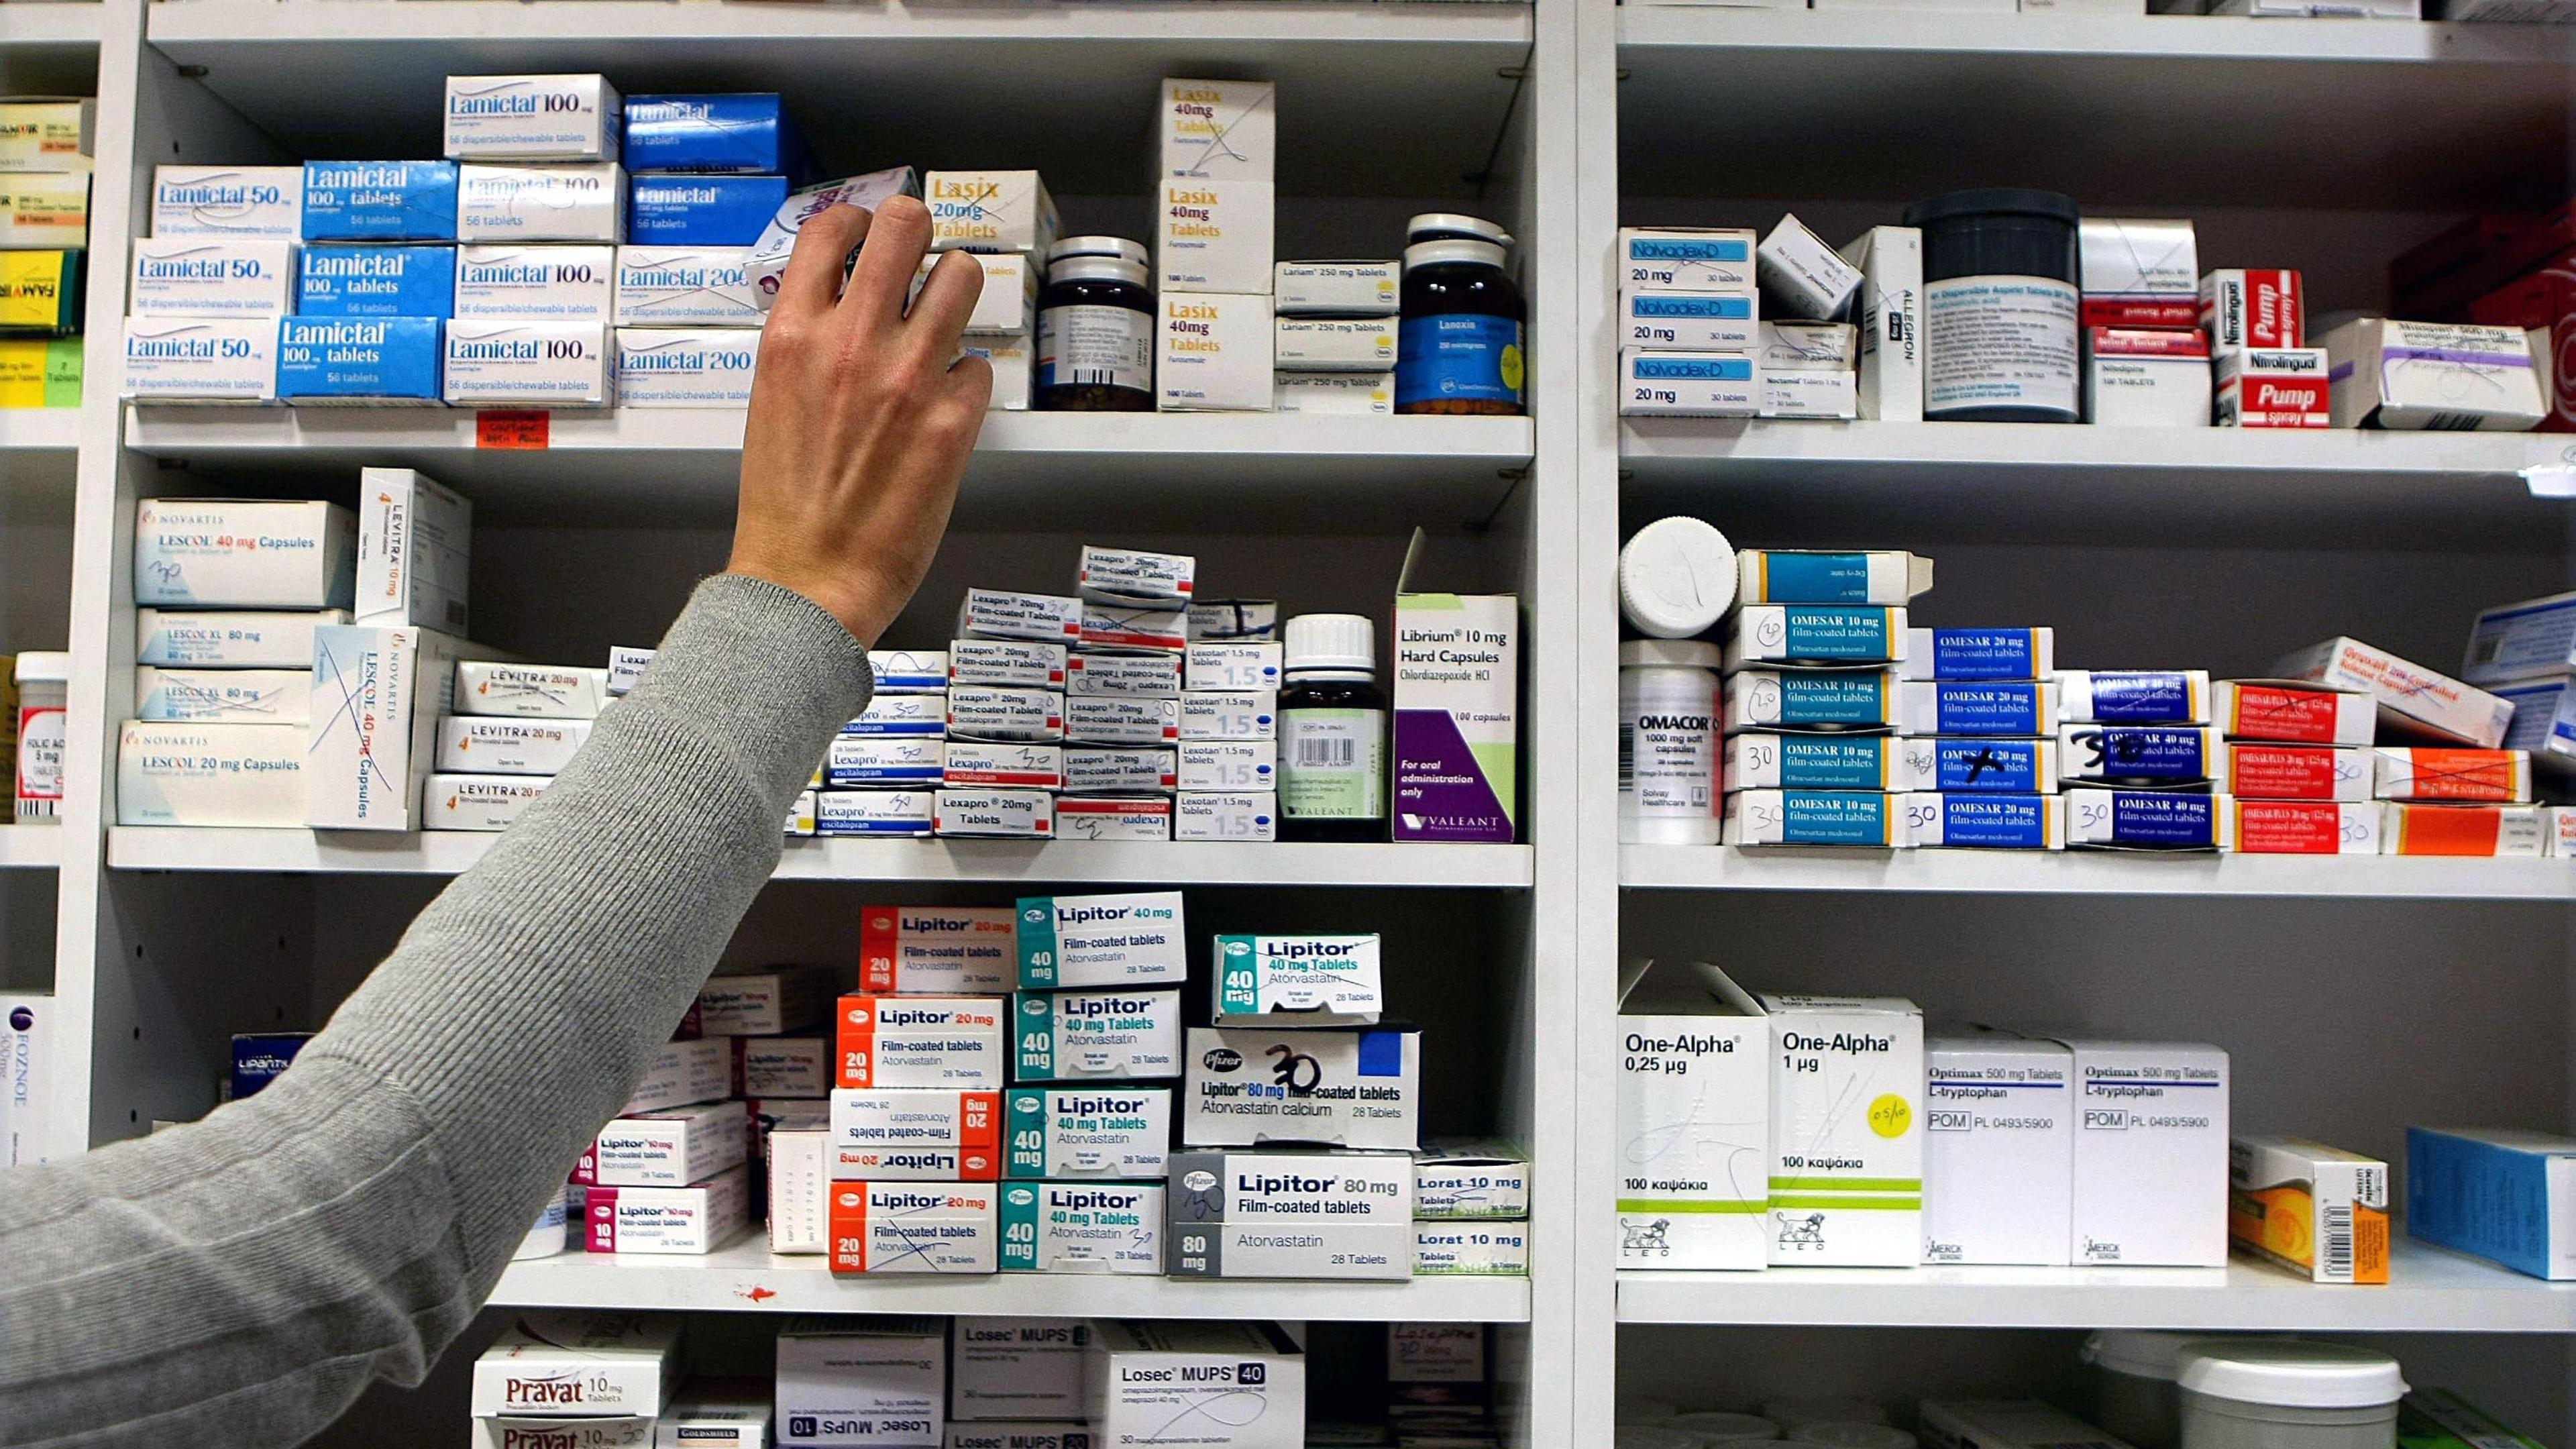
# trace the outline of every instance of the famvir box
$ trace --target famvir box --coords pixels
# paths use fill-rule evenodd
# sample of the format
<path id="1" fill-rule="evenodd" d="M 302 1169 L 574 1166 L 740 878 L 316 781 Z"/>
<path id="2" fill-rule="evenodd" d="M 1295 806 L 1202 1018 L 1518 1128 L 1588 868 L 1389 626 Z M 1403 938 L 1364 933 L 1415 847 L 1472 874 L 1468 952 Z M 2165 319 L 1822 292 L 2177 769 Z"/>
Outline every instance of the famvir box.
<path id="1" fill-rule="evenodd" d="M 618 158 L 623 108 L 618 92 L 598 74 L 447 76 L 445 94 L 444 155 L 451 159 L 495 158 L 552 161 L 612 161 Z"/>
<path id="2" fill-rule="evenodd" d="M 316 629 L 312 713 L 305 775 L 309 790 L 307 824 L 316 828 L 388 830 L 418 829 L 421 788 L 436 747 L 436 718 L 451 711 L 455 660 L 480 648 L 427 628 L 353 626 Z"/>
<path id="3" fill-rule="evenodd" d="M 304 248 L 300 259 L 294 312 L 307 317 L 448 317 L 454 312 L 457 248 L 450 245 L 316 245 Z"/>
<path id="4" fill-rule="evenodd" d="M 1164 1269 L 1165 1187 L 1159 1183 L 1010 1181 L 1000 1186 L 1001 1270 L 1030 1272 L 1160 1275 Z"/>
<path id="5" fill-rule="evenodd" d="M 150 229 L 152 237 L 217 236 L 295 240 L 301 238 L 304 172 L 301 166 L 246 167 L 156 165 Z"/>
<path id="6" fill-rule="evenodd" d="M 2060 1043 L 1995 1032 L 1932 1038 L 1925 1043 L 1923 1262 L 1935 1264 L 2008 1264 L 2063 1265 L 2069 1263 L 2074 1123 L 2071 1052 Z"/>
<path id="7" fill-rule="evenodd" d="M 2513 716 L 2510 702 L 2349 637 L 2335 637 L 2277 661 L 2274 674 L 2344 690 L 2368 691 L 2377 700 L 2381 722 L 2394 728 L 2487 749 L 2498 748 Z"/>
<path id="8" fill-rule="evenodd" d="M 1302 1349 L 1275 1324 L 1218 1322 L 1156 1323 L 1104 1319 L 1093 1324 L 1094 1341 L 1086 1357 L 1084 1411 L 1098 1449 L 1126 1449 L 1185 1443 L 1197 1449 L 1306 1449 L 1306 1369 Z"/>
<path id="9" fill-rule="evenodd" d="M 129 278 L 129 316 L 187 316 L 276 317 L 293 310 L 298 243 L 282 240 L 181 237 L 168 239 L 137 239 L 133 244 L 133 263 Z"/>
<path id="10" fill-rule="evenodd" d="M 1770 1154 L 1771 1025 L 1713 965 L 1668 971 L 1650 986 L 1646 962 L 1623 969 L 1617 1135 L 1619 1267 L 1758 1270 L 1767 1264 L 1766 1213 Z"/>
<path id="11" fill-rule="evenodd" d="M 617 248 L 597 245 L 467 245 L 456 248 L 453 315 L 462 318 L 511 318 L 590 322 L 610 322 L 614 309 Z"/>
<path id="12" fill-rule="evenodd" d="M 1424 553 L 1425 534 L 1417 528 L 1397 583 L 1392 640 L 1393 837 L 1397 842 L 1428 841 L 1510 843 L 1516 838 L 1518 811 L 1518 648 L 1521 627 L 1517 595 L 1434 592 L 1418 587 L 1416 570 Z"/>
<path id="13" fill-rule="evenodd" d="M 1161 1179 L 1167 1174 L 1172 1088 L 1111 1083 L 1044 1087 L 1015 1087 L 1006 1095 L 1006 1174 L 1015 1179 Z"/>
<path id="14" fill-rule="evenodd" d="M 1184 1039 L 1185 1100 L 1181 1140 L 1193 1146 L 1252 1146 L 1273 1143 L 1310 1143 L 1353 1148 L 1411 1151 L 1419 1145 L 1419 1028 L 1376 1027 L 1359 1029 L 1191 1028 Z"/>
<path id="15" fill-rule="evenodd" d="M 1181 892 L 1174 891 L 1103 895 L 1021 898 L 1017 906 L 1018 985 L 1025 989 L 1050 990 L 1062 988 L 1181 984 L 1188 975 Z"/>
<path id="16" fill-rule="evenodd" d="M 834 1273 L 990 1273 L 998 1270 L 997 1189 L 993 1183 L 887 1182 L 843 1181 L 831 1185 L 828 1204 L 831 1269 Z M 895 1441 L 871 1438 L 862 1442 L 886 1443 Z"/>
<path id="17" fill-rule="evenodd" d="M 1115 989 L 1062 992 L 1021 992 L 1015 998 L 1013 1081 L 1105 1081 L 1172 1078 L 1180 1075 L 1181 993 L 1177 990 Z"/>
<path id="18" fill-rule="evenodd" d="M 674 1394 L 681 1372 L 678 1319 L 665 1315 L 530 1311 L 519 1316 L 474 1363 L 469 1410 L 476 1417 L 524 1416 L 576 1418 L 656 1415 Z"/>
<path id="19" fill-rule="evenodd" d="M 1214 943 L 1216 982 L 1214 1020 L 1217 1025 L 1257 1025 L 1274 1018 L 1272 1024 L 1304 1026 L 1374 1025 L 1385 1008 L 1376 934 L 1339 936 L 1218 935 Z"/>
<path id="20" fill-rule="evenodd" d="M 346 609 L 351 605 L 355 574 L 356 518 L 346 507 L 322 502 L 222 499 L 145 499 L 136 508 L 134 588 L 138 604 L 213 608 Z"/>
<path id="21" fill-rule="evenodd" d="M 1400 1153 L 1186 1151 L 1173 1155 L 1170 1172 L 1169 1271 L 1175 1278 L 1309 1278 L 1400 1279 L 1412 1276 L 1411 1159 Z"/>
<path id="22" fill-rule="evenodd" d="M 628 245 L 617 248 L 613 322 L 620 327 L 717 327 L 758 328 L 765 313 L 755 304 L 748 274 L 749 247 L 707 247 Z M 651 178 L 637 178 L 639 192 Z"/>
<path id="23" fill-rule="evenodd" d="M 1004 1080 L 1004 1020 L 1008 1003 L 995 997 L 905 997 L 854 995 L 841 997 L 836 1008 L 835 1086 L 848 1088 L 959 1087 L 1000 1087 Z"/>
<path id="24" fill-rule="evenodd" d="M 1771 1067 L 1771 1154 L 1766 1230 L 1770 1265 L 1911 1266 L 1921 1261 L 1923 1035 L 1921 1011 L 1904 998 L 1744 992 L 1720 976 L 1716 983 L 1743 1011 L 1767 1017 L 1776 1051 Z"/>
<path id="25" fill-rule="evenodd" d="M 2409 1127 L 2407 1137 L 2406 1227 L 2411 1237 L 2491 1260 L 2526 1275 L 2555 1281 L 2576 1279 L 2576 1140 L 2529 1130 Z"/>
<path id="26" fill-rule="evenodd" d="M 2389 1282 L 2389 1173 L 2384 1162 L 2295 1137 L 2248 1136 L 2231 1143 L 2230 1237 L 2235 1246 L 2320 1283 L 2383 1284 Z"/>
<path id="27" fill-rule="evenodd" d="M 276 393 L 280 401 L 312 405 L 436 405 L 440 401 L 439 360 L 444 321 L 435 317 L 384 317 L 346 318 L 289 316 L 278 320 Z"/>
<path id="28" fill-rule="evenodd" d="M 862 991 L 889 994 L 948 994 L 1001 993 L 1011 990 L 1016 978 L 1015 910 L 1008 907 L 870 906 L 862 910 L 859 984 Z"/>
<path id="29" fill-rule="evenodd" d="M 782 1444 L 807 1446 L 888 1445 L 904 1449 L 938 1449 L 944 1415 L 947 1368 L 947 1326 L 937 1317 L 880 1315 L 865 1317 L 801 1317 L 791 1320 L 777 1338 L 775 1418 Z"/>
<path id="30" fill-rule="evenodd" d="M 0 331 L 57 335 L 76 332 L 81 308 L 84 250 L 0 251 Z"/>
<path id="31" fill-rule="evenodd" d="M 302 240 L 309 241 L 453 241 L 457 236 L 459 168 L 454 161 L 309 161 L 303 167 Z"/>
<path id="32" fill-rule="evenodd" d="M 2075 1265 L 2222 1266 L 2226 1263 L 2229 1120 L 2228 1055 L 2204 1044 L 2063 1039 L 2073 1054 L 2076 1115 L 2070 1248 Z"/>
<path id="33" fill-rule="evenodd" d="M 1083 1361 L 1091 1339 L 1090 1324 L 1080 1319 L 960 1317 L 951 1320 L 949 1416 L 954 1421 L 1025 1421 L 1078 1418 L 1081 1412 Z"/>
<path id="34" fill-rule="evenodd" d="M 462 636 L 467 633 L 472 503 L 416 470 L 400 468 L 362 468 L 359 481 L 358 550 L 354 612 L 358 623 L 371 626 L 420 625 Z"/>

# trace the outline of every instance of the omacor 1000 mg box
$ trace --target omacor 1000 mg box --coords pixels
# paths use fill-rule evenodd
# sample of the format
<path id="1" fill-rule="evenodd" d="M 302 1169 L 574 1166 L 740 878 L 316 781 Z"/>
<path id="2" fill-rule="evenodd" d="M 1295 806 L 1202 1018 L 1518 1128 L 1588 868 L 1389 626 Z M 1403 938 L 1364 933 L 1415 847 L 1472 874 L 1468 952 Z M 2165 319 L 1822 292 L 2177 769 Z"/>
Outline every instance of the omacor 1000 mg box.
<path id="1" fill-rule="evenodd" d="M 1724 976 L 1713 966 L 1689 966 L 1646 986 L 1647 963 L 1623 969 L 1617 1135 L 1619 1267 L 1684 1269 L 1760 1269 L 1768 1261 L 1765 1228 L 1770 1156 L 1771 1027 L 1767 1017 L 1744 1008 L 1719 985 Z"/>

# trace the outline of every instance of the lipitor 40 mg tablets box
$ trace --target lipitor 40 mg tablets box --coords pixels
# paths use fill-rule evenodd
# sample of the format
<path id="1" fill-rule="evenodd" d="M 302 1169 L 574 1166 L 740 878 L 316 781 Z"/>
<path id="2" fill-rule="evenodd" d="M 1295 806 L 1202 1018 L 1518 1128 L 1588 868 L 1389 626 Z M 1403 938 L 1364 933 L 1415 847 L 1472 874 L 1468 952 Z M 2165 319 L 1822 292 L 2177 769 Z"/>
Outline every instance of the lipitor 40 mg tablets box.
<path id="1" fill-rule="evenodd" d="M 1106 895 L 1021 898 L 1017 907 L 1018 986 L 1042 990 L 1182 983 L 1188 977 L 1182 894 L 1174 891 Z"/>
<path id="2" fill-rule="evenodd" d="M 1070 1080 L 1097 1081 L 1170 1078 L 1180 1075 L 1181 993 L 1177 990 L 1097 989 L 1081 991 L 1019 993 L 1015 999 L 1013 1081 L 1026 1082 Z"/>
<path id="3" fill-rule="evenodd" d="M 1165 1175 L 1169 1151 L 1172 1089 L 1165 1086 L 1134 1086 L 1113 1083 L 1046 1087 L 1014 1087 L 1006 1096 L 1006 1175 L 1015 1178 L 1162 1179 Z"/>

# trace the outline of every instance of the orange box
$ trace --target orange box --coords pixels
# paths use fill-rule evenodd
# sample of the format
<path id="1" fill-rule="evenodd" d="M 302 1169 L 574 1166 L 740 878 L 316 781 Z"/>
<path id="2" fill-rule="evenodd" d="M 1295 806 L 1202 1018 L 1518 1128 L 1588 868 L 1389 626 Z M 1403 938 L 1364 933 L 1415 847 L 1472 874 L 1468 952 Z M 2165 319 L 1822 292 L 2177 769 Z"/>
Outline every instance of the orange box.
<path id="1" fill-rule="evenodd" d="M 828 1245 L 831 1271 L 837 1274 L 884 1273 L 988 1274 L 998 1272 L 998 1188 L 989 1184 L 922 1182 L 834 1183 L 828 1193 Z"/>
<path id="2" fill-rule="evenodd" d="M 839 998 L 835 1012 L 835 1086 L 842 1088 L 998 1088 L 1007 1084 L 1006 998 L 850 995 Z"/>
<path id="3" fill-rule="evenodd" d="M 2384 748 L 2376 751 L 2377 797 L 2394 801 L 2513 804 L 2529 803 L 2532 798 L 2531 760 L 2528 751 L 2494 749 Z"/>
<path id="4" fill-rule="evenodd" d="M 2248 1136 L 2230 1143 L 2229 1236 L 2233 1247 L 2324 1284 L 2385 1285 L 2388 1281 L 2389 1239 L 2389 1172 L 2386 1163 L 2293 1136 Z"/>
<path id="5" fill-rule="evenodd" d="M 2380 810 L 2375 804 L 2303 800 L 2241 800 L 2229 798 L 2222 803 L 2232 829 L 2222 833 L 2223 848 L 2238 854 L 2376 854 L 2380 852 Z"/>
<path id="6" fill-rule="evenodd" d="M 2550 825 L 2543 806 L 2493 806 L 2389 802 L 2383 805 L 2381 832 L 2382 852 L 2389 855 L 2534 858 L 2545 854 Z"/>

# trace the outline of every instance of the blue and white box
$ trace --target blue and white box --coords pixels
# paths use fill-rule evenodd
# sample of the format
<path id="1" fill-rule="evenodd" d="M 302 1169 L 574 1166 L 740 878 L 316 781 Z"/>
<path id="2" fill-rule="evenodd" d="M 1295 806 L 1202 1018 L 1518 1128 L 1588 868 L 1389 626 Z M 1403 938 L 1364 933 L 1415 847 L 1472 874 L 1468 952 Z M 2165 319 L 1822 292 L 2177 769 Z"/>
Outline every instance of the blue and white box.
<path id="1" fill-rule="evenodd" d="M 2069 847 L 2209 851 L 2232 846 L 2232 812 L 2224 808 L 2227 797 L 2159 790 L 2071 789 L 2065 792 Z"/>
<path id="2" fill-rule="evenodd" d="M 2057 718 L 2057 686 L 2051 681 L 1908 681 L 1897 684 L 1899 729 L 1910 735 L 2038 736 L 2051 733 Z"/>
<path id="3" fill-rule="evenodd" d="M 1896 722 L 1897 684 L 1888 670 L 1746 670 L 1726 675 L 1722 691 L 1725 733 L 1767 728 L 1851 730 L 1884 730 Z"/>
<path id="4" fill-rule="evenodd" d="M 2052 679 L 2054 672 L 2053 628 L 2045 626 L 2022 628 L 1911 628 L 1899 678 L 1911 681 L 2022 681 Z"/>
<path id="5" fill-rule="evenodd" d="M 637 95 L 625 102 L 625 162 L 631 172 L 799 174 L 805 167 L 803 141 L 780 96 L 772 92 L 686 95 Z"/>
<path id="6" fill-rule="evenodd" d="M 1731 734 L 1724 743 L 1720 774 L 1728 789 L 1846 790 L 1902 792 L 1933 789 L 1930 743 L 1885 735 L 1752 733 Z"/>
<path id="7" fill-rule="evenodd" d="M 303 168 L 299 166 L 163 166 L 155 166 L 151 229 L 153 237 L 210 236 L 296 240 L 302 236 Z"/>
<path id="8" fill-rule="evenodd" d="M 825 784 L 828 788 L 934 786 L 943 780 L 945 742 L 938 738 L 841 734 L 831 740 L 822 766 Z"/>
<path id="9" fill-rule="evenodd" d="M 459 168 L 456 239 L 473 242 L 623 242 L 626 213 L 626 175 L 618 163 L 605 162 L 575 165 L 511 166 L 467 164 Z"/>
<path id="10" fill-rule="evenodd" d="M 121 396 L 132 400 L 257 403 L 276 400 L 277 346 L 281 318 L 131 318 L 125 324 Z"/>
<path id="11" fill-rule="evenodd" d="M 2576 671 L 2576 591 L 2492 607 L 2480 613 L 2472 629 L 2460 678 L 2470 684 L 2486 686 Z"/>
<path id="12" fill-rule="evenodd" d="M 814 794 L 816 835 L 829 837 L 868 836 L 927 837 L 933 833 L 935 792 L 924 790 L 864 790 L 826 790 Z"/>
<path id="13" fill-rule="evenodd" d="M 1761 395 L 1759 371 L 1749 352 L 1691 351 L 1654 351 L 1631 347 L 1623 350 L 1619 412 L 1623 415 L 1657 416 L 1752 417 L 1759 413 Z"/>
<path id="14" fill-rule="evenodd" d="M 1925 792 L 1905 796 L 1906 826 L 1914 846 L 2055 851 L 2065 847 L 2065 811 L 2062 796 L 2043 794 L 1968 793 L 1956 794 Z"/>
<path id="15" fill-rule="evenodd" d="M 456 249 L 451 245 L 313 246 L 303 249 L 295 311 L 300 315 L 323 317 L 444 317 L 453 315 Z"/>
<path id="16" fill-rule="evenodd" d="M 2406 1227 L 2413 1238 L 2487 1259 L 2529 1276 L 2555 1281 L 2576 1279 L 2576 1140 L 2545 1133 L 2512 1129 L 2446 1129 L 2410 1127 L 2407 1132 Z"/>
<path id="17" fill-rule="evenodd" d="M 2211 721 L 2210 675 L 2204 670 L 2121 671 L 2063 670 L 2057 676 L 2062 723 L 2170 724 L 2205 724 Z"/>
<path id="18" fill-rule="evenodd" d="M 471 319 L 518 319 L 606 323 L 613 315 L 617 248 L 599 245 L 500 245 L 462 245 L 455 250 L 453 317 Z"/>
<path id="19" fill-rule="evenodd" d="M 2202 727 L 2069 725 L 2060 728 L 2058 739 L 2061 778 L 2068 781 L 2111 782 L 2165 786 L 2199 783 L 2210 779 L 2218 768 L 2222 737 L 2216 729 Z"/>
<path id="20" fill-rule="evenodd" d="M 485 407 L 605 407 L 615 401 L 610 329 L 599 323 L 457 320 L 447 327 L 443 395 L 451 405 Z"/>
<path id="21" fill-rule="evenodd" d="M 1911 797 L 1875 791 L 1778 790 L 1742 790 L 1726 794 L 1721 842 L 1730 846 L 1806 845 L 1876 848 L 1903 848 L 1911 845 L 1903 803 Z"/>
<path id="22" fill-rule="evenodd" d="M 444 155 L 452 159 L 505 159 L 561 161 L 613 161 L 618 158 L 622 108 L 618 92 L 598 74 L 447 76 L 445 94 Z"/>
<path id="23" fill-rule="evenodd" d="M 667 247 L 629 244 L 618 248 L 614 322 L 620 327 L 760 327 L 767 315 L 755 300 L 748 274 L 749 247 Z"/>
<path id="24" fill-rule="evenodd" d="M 376 318 L 290 317 L 279 320 L 276 397 L 289 403 L 360 405 L 436 405 L 440 401 L 439 362 L 444 319 L 433 317 L 386 317 Z"/>
<path id="25" fill-rule="evenodd" d="M 749 247 L 758 240 L 789 195 L 787 178 L 781 175 L 650 175 L 631 178 L 628 239 L 635 244 L 668 247 Z"/>
<path id="26" fill-rule="evenodd" d="M 741 328 L 678 329 L 621 328 L 617 329 L 617 397 L 623 406 L 666 408 L 745 408 L 750 398 L 761 333 Z"/>
<path id="27" fill-rule="evenodd" d="M 1724 663 L 1730 671 L 1752 665 L 1881 665 L 1902 660 L 1909 637 L 1904 606 L 1776 604 L 1747 604 L 1740 607 L 1726 629 Z"/>
<path id="28" fill-rule="evenodd" d="M 1688 292 L 1750 292 L 1756 285 L 1755 234 L 1747 228 L 1645 228 L 1625 227 L 1618 234 L 1619 285 L 1623 293 L 1639 291 Z"/>
<path id="29" fill-rule="evenodd" d="M 1654 350 L 1699 350 L 1749 353 L 1759 345 L 1761 328 L 1755 296 L 1750 290 L 1734 293 L 1657 291 L 1625 291 L 1621 294 L 1620 337 L 1623 346 Z"/>
<path id="30" fill-rule="evenodd" d="M 1903 551 L 1831 551 L 1745 548 L 1738 553 L 1739 599 L 1745 603 L 1903 604 L 1934 587 L 1934 561 Z"/>
<path id="31" fill-rule="evenodd" d="M 872 696 L 860 715 L 842 726 L 839 734 L 945 738 L 947 697 L 944 691 L 901 694 L 880 691 Z"/>
<path id="32" fill-rule="evenodd" d="M 459 168 L 453 161 L 307 161 L 303 174 L 303 239 L 307 241 L 451 241 L 456 238 Z"/>
<path id="33" fill-rule="evenodd" d="M 2495 686 L 2491 692 L 2513 705 L 2513 715 L 2501 748 L 2531 752 L 2536 762 L 2554 756 L 2562 766 L 2576 758 L 2576 675 L 2564 675 Z"/>
<path id="34" fill-rule="evenodd" d="M 2056 741 L 2044 739 L 1962 737 L 1906 740 L 1907 747 L 1929 752 L 1928 772 L 1932 777 L 1930 788 L 1945 794 L 1975 793 L 2052 794 L 2060 788 Z"/>
<path id="35" fill-rule="evenodd" d="M 235 1035 L 232 1039 L 232 1055 L 228 1099 L 238 1101 L 257 1093 L 284 1073 L 315 1033 L 301 1032 Z"/>
<path id="36" fill-rule="evenodd" d="M 291 313 L 297 243 L 283 240 L 185 236 L 135 240 L 129 290 L 128 316 L 275 317 Z"/>

